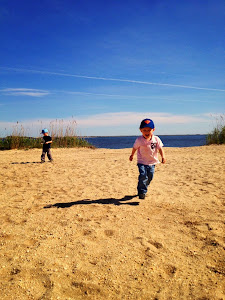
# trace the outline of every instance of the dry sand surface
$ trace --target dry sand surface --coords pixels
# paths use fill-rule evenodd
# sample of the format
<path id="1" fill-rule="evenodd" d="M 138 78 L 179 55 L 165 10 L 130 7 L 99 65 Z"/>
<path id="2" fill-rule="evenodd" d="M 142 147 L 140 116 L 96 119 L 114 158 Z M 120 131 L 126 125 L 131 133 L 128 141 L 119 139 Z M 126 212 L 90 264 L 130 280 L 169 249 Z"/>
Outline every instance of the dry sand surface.
<path id="1" fill-rule="evenodd" d="M 19 150 L 1 151 L 0 156 L 0 282 L 1 300 L 6 299 L 124 299 L 177 299 L 225 299 L 225 197 L 224 193 L 225 145 L 187 148 L 166 148 L 167 164 L 159 164 L 145 200 L 139 200 L 136 194 L 138 172 L 136 160 L 129 162 L 130 149 L 113 150 L 105 149 L 52 149 L 54 162 L 39 163 L 41 150 Z"/>

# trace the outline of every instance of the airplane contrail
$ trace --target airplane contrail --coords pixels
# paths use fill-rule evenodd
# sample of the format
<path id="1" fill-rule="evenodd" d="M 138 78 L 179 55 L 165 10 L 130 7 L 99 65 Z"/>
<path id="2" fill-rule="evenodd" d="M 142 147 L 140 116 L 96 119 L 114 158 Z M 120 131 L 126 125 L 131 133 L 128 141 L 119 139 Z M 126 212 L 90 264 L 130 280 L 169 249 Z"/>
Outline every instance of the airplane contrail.
<path id="1" fill-rule="evenodd" d="M 125 82 L 130 83 L 134 83 L 148 85 L 153 85 L 164 86 L 182 88 L 190 89 L 203 90 L 216 91 L 221 92 L 225 92 L 225 89 L 208 88 L 192 86 L 164 83 L 160 83 L 144 81 L 133 80 L 125 79 L 111 78 L 82 75 L 72 74 L 57 72 L 44 71 L 34 70 L 24 69 L 18 68 L 14 68 L 0 67 L 0 69 L 15 71 L 22 72 L 27 72 L 41 74 L 52 75 L 68 77 L 91 79 L 109 81 Z"/>

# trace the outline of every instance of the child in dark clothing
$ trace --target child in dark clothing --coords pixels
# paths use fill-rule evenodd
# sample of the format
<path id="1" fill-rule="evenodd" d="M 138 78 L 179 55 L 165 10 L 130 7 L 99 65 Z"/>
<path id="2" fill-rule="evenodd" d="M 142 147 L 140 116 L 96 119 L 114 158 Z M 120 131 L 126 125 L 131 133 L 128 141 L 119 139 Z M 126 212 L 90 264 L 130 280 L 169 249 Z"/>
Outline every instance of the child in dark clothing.
<path id="1" fill-rule="evenodd" d="M 49 161 L 53 161 L 53 159 L 51 153 L 51 146 L 52 140 L 51 136 L 48 135 L 48 131 L 45 127 L 45 129 L 43 129 L 41 133 L 43 134 L 43 140 L 44 140 L 43 144 L 43 148 L 41 158 L 41 162 L 44 163 L 45 161 L 45 156 L 47 152 L 47 156 L 49 160 Z"/>

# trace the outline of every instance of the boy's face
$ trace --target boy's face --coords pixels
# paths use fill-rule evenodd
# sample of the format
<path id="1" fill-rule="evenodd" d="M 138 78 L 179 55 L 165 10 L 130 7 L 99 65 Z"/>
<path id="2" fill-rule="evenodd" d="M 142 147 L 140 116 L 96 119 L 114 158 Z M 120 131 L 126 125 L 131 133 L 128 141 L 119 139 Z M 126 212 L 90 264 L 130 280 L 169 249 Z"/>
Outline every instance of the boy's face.
<path id="1" fill-rule="evenodd" d="M 48 133 L 44 133 L 43 136 L 48 136 Z"/>
<path id="2" fill-rule="evenodd" d="M 140 130 L 144 138 L 149 139 L 151 139 L 152 136 L 154 131 L 156 130 L 154 129 L 156 128 L 152 129 L 148 127 L 144 127 L 146 128 L 141 128 Z"/>

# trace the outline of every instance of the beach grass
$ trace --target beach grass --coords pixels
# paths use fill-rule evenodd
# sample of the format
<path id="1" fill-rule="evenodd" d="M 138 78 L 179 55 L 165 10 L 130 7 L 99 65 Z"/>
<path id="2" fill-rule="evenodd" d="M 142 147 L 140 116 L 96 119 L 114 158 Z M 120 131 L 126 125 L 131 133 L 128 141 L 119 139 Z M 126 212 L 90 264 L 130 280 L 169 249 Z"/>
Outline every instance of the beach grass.
<path id="1" fill-rule="evenodd" d="M 225 117 L 224 115 L 220 115 L 222 116 L 216 117 L 216 123 L 212 132 L 207 135 L 207 145 L 214 144 L 225 144 Z"/>
<path id="2" fill-rule="evenodd" d="M 42 148 L 42 138 L 38 138 L 18 136 L 8 136 L 5 138 L 0 138 L 0 150 L 24 149 L 40 148 Z M 65 136 L 63 137 L 55 137 L 51 146 L 53 148 L 64 148 L 81 147 L 96 148 L 85 140 L 85 139 L 74 136 Z"/>
<path id="3" fill-rule="evenodd" d="M 52 121 L 47 128 L 49 129 L 49 134 L 52 138 L 53 142 L 51 146 L 53 148 L 64 148 L 81 147 L 96 148 L 88 142 L 83 138 L 78 136 L 76 129 L 76 121 L 72 119 L 71 121 L 57 120 Z M 31 137 L 27 135 L 27 131 L 23 126 L 23 125 L 18 122 L 12 130 L 12 134 L 0 139 L 0 150 L 23 149 L 42 148 L 42 136 L 38 137 Z M 39 132 L 41 132 L 43 126 L 40 126 Z M 42 122 L 39 123 L 42 125 Z"/>

